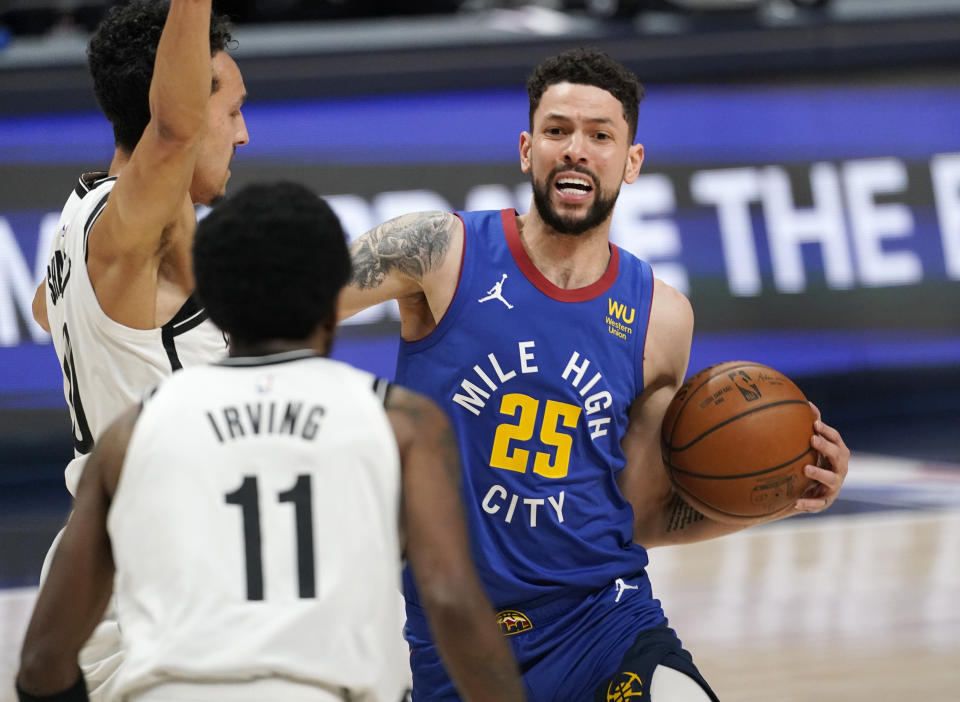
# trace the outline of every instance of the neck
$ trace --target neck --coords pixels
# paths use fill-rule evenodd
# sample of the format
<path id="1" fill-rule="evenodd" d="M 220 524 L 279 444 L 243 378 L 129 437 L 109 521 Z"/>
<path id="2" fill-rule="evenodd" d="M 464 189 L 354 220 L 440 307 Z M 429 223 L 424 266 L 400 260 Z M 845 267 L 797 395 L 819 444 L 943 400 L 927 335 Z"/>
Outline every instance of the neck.
<path id="1" fill-rule="evenodd" d="M 609 238 L 610 218 L 597 227 L 577 235 L 562 234 L 547 225 L 539 216 L 536 207 L 532 205 L 529 214 L 517 216 L 517 223 L 521 241 L 527 254 L 540 273 L 556 286 L 565 289 L 574 289 L 588 286 L 600 279 L 606 271 L 610 258 Z"/>
<path id="2" fill-rule="evenodd" d="M 308 350 L 323 356 L 329 355 L 332 342 L 332 335 L 325 327 L 321 326 L 306 339 L 293 340 L 277 339 L 261 340 L 249 342 L 234 339 L 230 339 L 229 350 L 229 355 L 233 357 L 248 357 L 265 356 L 289 351 Z"/>
<path id="3" fill-rule="evenodd" d="M 130 159 L 130 154 L 120 147 L 116 147 L 112 161 L 109 168 L 109 176 L 117 176 L 122 169 Z"/>

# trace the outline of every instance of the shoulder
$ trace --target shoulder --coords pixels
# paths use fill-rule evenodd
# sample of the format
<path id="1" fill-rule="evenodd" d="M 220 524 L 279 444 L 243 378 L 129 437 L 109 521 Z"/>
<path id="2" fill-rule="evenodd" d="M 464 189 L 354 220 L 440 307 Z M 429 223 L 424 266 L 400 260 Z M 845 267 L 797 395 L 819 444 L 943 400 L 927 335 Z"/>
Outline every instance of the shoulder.
<path id="1" fill-rule="evenodd" d="M 680 291 L 659 279 L 655 278 L 650 318 L 644 355 L 645 361 L 645 376 L 666 376 L 681 380 L 685 374 L 691 346 L 694 323 L 694 313 L 688 298 Z"/>
<path id="2" fill-rule="evenodd" d="M 83 218 L 84 229 L 88 228 L 101 212 L 116 181 L 117 177 L 110 177 L 105 173 L 84 173 L 79 179 L 70 194 L 62 210 L 61 219 L 61 224 L 66 225 L 79 216 Z"/>
<path id="3" fill-rule="evenodd" d="M 680 291 L 655 276 L 653 287 L 653 312 L 664 318 L 662 321 L 680 325 L 693 325 L 693 310 L 689 299 Z"/>
<path id="4" fill-rule="evenodd" d="M 387 278 L 396 273 L 419 282 L 432 271 L 441 267 L 452 247 L 457 248 L 463 237 L 463 223 L 454 213 L 427 211 L 402 215 L 387 221 L 357 238 L 351 245 L 353 268 L 353 284 L 362 289 L 381 286 Z"/>
<path id="5" fill-rule="evenodd" d="M 106 172 L 98 171 L 96 172 L 86 172 L 81 174 L 75 187 L 74 191 L 79 197 L 83 198 L 89 193 L 106 186 L 107 191 L 112 188 L 118 176 L 111 176 Z"/>
<path id="6" fill-rule="evenodd" d="M 449 421 L 441 408 L 431 399 L 419 393 L 399 385 L 391 384 L 386 394 L 384 405 L 394 427 L 398 440 L 403 444 L 405 440 L 426 439 L 449 431 Z"/>
<path id="7" fill-rule="evenodd" d="M 390 384 L 385 393 L 384 406 L 388 411 L 405 416 L 414 423 L 428 423 L 432 420 L 438 419 L 445 420 L 445 414 L 434 401 L 424 395 L 403 386 L 395 384 Z"/>
<path id="8" fill-rule="evenodd" d="M 92 456 L 84 470 L 84 474 L 92 468 L 100 472 L 100 478 L 108 495 L 113 495 L 116 491 L 126 454 L 143 409 L 143 404 L 138 404 L 127 409 L 114 420 L 97 442 Z"/>
<path id="9" fill-rule="evenodd" d="M 441 237 L 446 236 L 458 230 L 462 231 L 462 223 L 459 217 L 452 212 L 434 211 L 425 211 L 406 214 L 391 219 L 375 228 L 383 233 L 396 236 Z"/>

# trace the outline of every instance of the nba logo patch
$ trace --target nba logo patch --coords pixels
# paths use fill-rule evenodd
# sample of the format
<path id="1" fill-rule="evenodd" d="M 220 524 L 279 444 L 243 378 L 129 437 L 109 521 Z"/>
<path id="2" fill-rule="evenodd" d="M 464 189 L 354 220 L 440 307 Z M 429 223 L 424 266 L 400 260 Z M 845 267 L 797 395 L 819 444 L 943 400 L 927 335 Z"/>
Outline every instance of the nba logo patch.
<path id="1" fill-rule="evenodd" d="M 514 610 L 505 610 L 497 613 L 497 619 L 502 635 L 509 636 L 531 630 L 534 627 L 528 617 L 521 612 Z"/>

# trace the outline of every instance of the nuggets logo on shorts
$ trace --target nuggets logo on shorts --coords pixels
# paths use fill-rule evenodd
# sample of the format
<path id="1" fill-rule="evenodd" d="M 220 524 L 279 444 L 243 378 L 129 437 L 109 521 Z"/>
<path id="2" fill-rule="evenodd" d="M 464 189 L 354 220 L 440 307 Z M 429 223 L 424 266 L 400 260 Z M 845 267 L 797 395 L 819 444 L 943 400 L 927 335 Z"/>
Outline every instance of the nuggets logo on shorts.
<path id="1" fill-rule="evenodd" d="M 521 612 L 514 610 L 505 610 L 497 613 L 497 619 L 502 635 L 509 636 L 531 630 L 533 626 L 529 618 Z"/>
<path id="2" fill-rule="evenodd" d="M 631 698 L 642 696 L 642 680 L 634 673 L 624 671 L 613 677 L 607 689 L 606 698 L 607 702 L 623 702 Z"/>

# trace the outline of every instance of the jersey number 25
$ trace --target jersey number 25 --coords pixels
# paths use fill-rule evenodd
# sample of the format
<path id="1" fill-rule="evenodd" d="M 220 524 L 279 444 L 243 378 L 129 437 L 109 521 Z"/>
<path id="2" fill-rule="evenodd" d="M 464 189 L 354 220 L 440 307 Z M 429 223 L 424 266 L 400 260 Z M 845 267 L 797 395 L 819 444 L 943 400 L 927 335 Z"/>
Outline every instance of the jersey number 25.
<path id="1" fill-rule="evenodd" d="M 517 392 L 503 395 L 500 408 L 500 414 L 516 417 L 516 424 L 506 423 L 498 425 L 495 435 L 489 463 L 491 467 L 520 472 L 527 472 L 530 450 L 510 445 L 512 441 L 520 443 L 530 441 L 535 433 L 540 402 L 532 397 Z M 581 407 L 553 400 L 545 400 L 539 431 L 539 438 L 543 445 L 555 447 L 555 458 L 551 462 L 551 453 L 534 452 L 533 472 L 548 478 L 561 478 L 567 476 L 573 437 L 559 430 L 560 427 L 575 428 L 581 413 Z"/>

